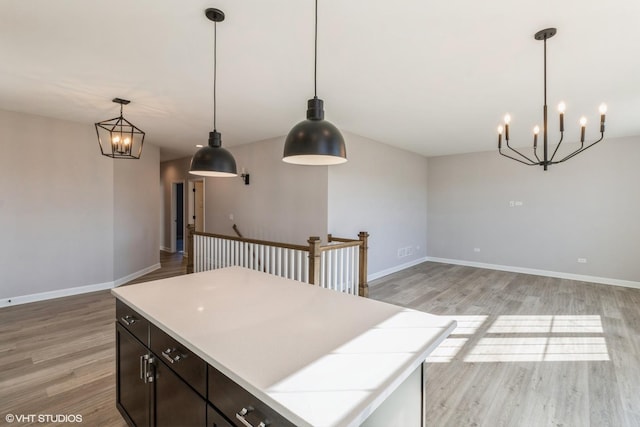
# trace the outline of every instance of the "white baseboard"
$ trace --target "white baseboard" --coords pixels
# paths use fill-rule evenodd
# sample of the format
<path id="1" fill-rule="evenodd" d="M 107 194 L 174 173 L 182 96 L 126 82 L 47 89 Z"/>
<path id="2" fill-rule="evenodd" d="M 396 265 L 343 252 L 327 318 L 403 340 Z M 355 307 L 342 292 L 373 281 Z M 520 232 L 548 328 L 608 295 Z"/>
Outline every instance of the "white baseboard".
<path id="1" fill-rule="evenodd" d="M 579 281 L 625 287 L 640 289 L 640 282 L 609 278 L 568 273 L 534 269 L 475 262 L 462 260 L 440 258 L 436 257 L 426 257 L 425 261 L 467 266 L 479 268 L 503 271 L 550 277 Z"/>
<path id="2" fill-rule="evenodd" d="M 411 267 L 422 263 L 427 261 L 427 257 L 424 257 L 396 266 L 377 272 L 367 275 L 368 282 L 370 282 L 377 279 L 394 273 Z"/>
<path id="3" fill-rule="evenodd" d="M 113 288 L 113 282 L 105 282 L 103 283 L 95 284 L 77 287 L 63 289 L 33 294 L 19 296 L 8 298 L 4 298 L 0 300 L 0 307 L 4 307 L 17 305 L 39 301 L 74 295 L 99 291 Z"/>
<path id="4" fill-rule="evenodd" d="M 121 285 L 160 268 L 161 266 L 159 263 L 114 281 L 69 288 L 32 294 L 0 299 L 0 308 L 34 302 L 58 298 L 75 295 L 93 292 L 110 289 Z"/>
<path id="5" fill-rule="evenodd" d="M 112 287 L 117 287 L 122 285 L 130 281 L 161 268 L 161 263 L 156 264 L 121 278 L 114 281 L 114 286 Z"/>
<path id="6" fill-rule="evenodd" d="M 166 252 L 171 252 L 171 248 L 164 246 L 160 246 L 160 250 Z"/>

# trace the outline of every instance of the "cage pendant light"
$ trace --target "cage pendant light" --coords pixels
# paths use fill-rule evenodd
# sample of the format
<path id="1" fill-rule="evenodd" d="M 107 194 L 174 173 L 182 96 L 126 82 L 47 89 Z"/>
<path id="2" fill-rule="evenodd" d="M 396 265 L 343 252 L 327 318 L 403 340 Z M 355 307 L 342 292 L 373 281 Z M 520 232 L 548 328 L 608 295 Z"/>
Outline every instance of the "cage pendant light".
<path id="1" fill-rule="evenodd" d="M 95 126 L 99 144 L 102 155 L 116 159 L 139 159 L 141 155 L 145 134 L 144 132 L 123 117 L 123 106 L 129 104 L 129 100 L 119 98 L 115 98 L 111 101 L 120 105 L 120 116 L 115 118 L 96 123 Z"/>
<path id="2" fill-rule="evenodd" d="M 294 126 L 287 135 L 284 146 L 283 161 L 288 163 L 304 165 L 333 165 L 347 162 L 346 149 L 344 139 L 339 130 L 332 124 L 324 119 L 323 100 L 317 97 L 317 51 L 318 29 L 318 1 L 315 0 L 314 74 L 314 97 L 308 100 L 307 119 Z"/>
<path id="3" fill-rule="evenodd" d="M 217 42 L 217 23 L 224 21 L 225 15 L 221 10 L 213 8 L 209 8 L 205 10 L 205 16 L 210 20 L 214 22 L 214 77 L 213 81 L 214 85 L 213 95 L 213 131 L 209 133 L 208 145 L 198 150 L 192 158 L 189 172 L 195 175 L 215 177 L 233 177 L 237 176 L 237 169 L 235 160 L 230 152 L 221 147 L 221 135 L 216 128 L 216 96 Z"/>

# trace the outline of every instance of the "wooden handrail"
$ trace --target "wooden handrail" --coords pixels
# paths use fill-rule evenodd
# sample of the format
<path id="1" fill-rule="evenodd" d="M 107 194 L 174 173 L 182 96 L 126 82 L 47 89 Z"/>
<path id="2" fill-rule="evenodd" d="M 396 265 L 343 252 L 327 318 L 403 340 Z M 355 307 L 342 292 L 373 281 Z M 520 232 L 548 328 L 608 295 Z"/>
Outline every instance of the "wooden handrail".
<path id="1" fill-rule="evenodd" d="M 332 242 L 358 242 L 361 240 L 356 239 L 342 238 L 333 236 L 332 234 L 328 234 L 327 236 L 327 240 L 329 243 Z"/>
<path id="2" fill-rule="evenodd" d="M 349 241 L 345 241 L 341 243 L 326 245 L 320 246 L 320 251 L 324 251 L 336 249 L 348 248 L 349 247 L 360 246 L 364 243 L 359 240 L 351 240 Z M 333 240 L 336 241 L 338 240 Z"/>
<path id="3" fill-rule="evenodd" d="M 232 236 L 211 233 L 201 232 L 196 232 L 193 234 L 204 236 L 225 239 L 230 240 L 264 245 L 284 248 L 289 249 L 305 251 L 309 251 L 309 247 L 307 246 L 277 242 L 268 241 L 255 239 L 243 238 Z"/>

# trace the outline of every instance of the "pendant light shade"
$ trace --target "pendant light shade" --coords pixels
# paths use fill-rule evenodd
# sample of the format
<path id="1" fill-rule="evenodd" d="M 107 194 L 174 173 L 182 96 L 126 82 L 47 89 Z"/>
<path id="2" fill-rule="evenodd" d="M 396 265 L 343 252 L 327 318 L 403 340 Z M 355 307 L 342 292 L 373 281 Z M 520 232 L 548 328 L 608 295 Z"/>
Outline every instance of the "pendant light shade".
<path id="1" fill-rule="evenodd" d="M 235 160 L 230 152 L 221 146 L 221 135 L 216 129 L 216 75 L 217 61 L 216 46 L 217 42 L 216 29 L 216 23 L 224 20 L 225 16 L 223 12 L 218 9 L 210 8 L 205 11 L 206 18 L 214 22 L 214 123 L 214 130 L 209 133 L 209 138 L 208 145 L 198 150 L 192 158 L 189 173 L 196 175 L 212 177 L 233 177 L 237 176 L 237 169 Z"/>
<path id="2" fill-rule="evenodd" d="M 299 123 L 292 128 L 286 137 L 283 155 L 283 161 L 288 163 L 304 165 L 333 165 L 343 163 L 347 161 L 345 142 L 341 133 L 334 125 L 324 119 L 323 100 L 317 97 L 317 38 L 318 4 L 317 0 L 315 0 L 315 39 L 314 62 L 314 98 L 308 100 L 307 119 Z"/>
<path id="3" fill-rule="evenodd" d="M 229 151 L 221 147 L 221 134 L 215 131 L 209 133 L 209 145 L 198 150 L 191 160 L 190 173 L 195 175 L 215 177 L 232 177 L 237 176 L 237 169 L 235 160 Z"/>
<path id="4" fill-rule="evenodd" d="M 344 138 L 338 129 L 331 123 L 324 120 L 323 101 L 316 97 L 308 101 L 307 119 L 294 126 L 286 137 L 284 149 L 283 161 L 288 163 L 306 165 L 333 165 L 347 162 Z"/>

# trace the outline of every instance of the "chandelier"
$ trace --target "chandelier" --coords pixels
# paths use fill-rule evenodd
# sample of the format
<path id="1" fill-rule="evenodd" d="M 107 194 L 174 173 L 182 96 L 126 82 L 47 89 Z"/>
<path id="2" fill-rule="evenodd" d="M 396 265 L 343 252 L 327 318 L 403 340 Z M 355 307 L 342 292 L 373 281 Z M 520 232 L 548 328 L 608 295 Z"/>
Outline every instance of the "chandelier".
<path id="1" fill-rule="evenodd" d="M 556 28 L 548 28 L 537 32 L 533 37 L 537 40 L 542 40 L 544 43 L 544 96 L 543 119 L 543 147 L 542 160 L 538 155 L 538 135 L 540 131 L 539 126 L 535 126 L 533 130 L 533 155 L 535 159 L 525 155 L 512 147 L 509 142 L 509 125 L 511 118 L 509 114 L 505 115 L 504 120 L 504 126 L 498 126 L 498 150 L 501 155 L 526 165 L 538 165 L 543 166 L 545 171 L 551 165 L 561 163 L 581 153 L 604 139 L 606 104 L 601 104 L 599 109 L 600 115 L 600 138 L 592 143 L 585 145 L 584 141 L 585 139 L 586 119 L 583 115 L 579 121 L 581 130 L 580 135 L 580 147 L 562 158 L 555 161 L 555 156 L 559 149 L 564 137 L 564 114 L 566 107 L 563 101 L 558 105 L 560 138 L 558 143 L 553 153 L 549 157 L 548 137 L 547 96 L 547 73 L 546 40 L 556 35 Z M 503 132 L 505 138 L 507 149 L 516 154 L 510 155 L 502 152 L 502 140 Z M 514 155 L 520 156 L 515 158 Z"/>
<path id="2" fill-rule="evenodd" d="M 141 155 L 145 134 L 144 132 L 123 117 L 123 105 L 130 104 L 129 100 L 119 98 L 115 98 L 111 101 L 120 105 L 120 116 L 115 118 L 95 123 L 98 141 L 102 155 L 116 159 L 139 159 Z"/>

